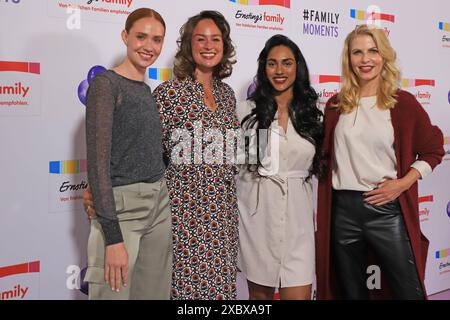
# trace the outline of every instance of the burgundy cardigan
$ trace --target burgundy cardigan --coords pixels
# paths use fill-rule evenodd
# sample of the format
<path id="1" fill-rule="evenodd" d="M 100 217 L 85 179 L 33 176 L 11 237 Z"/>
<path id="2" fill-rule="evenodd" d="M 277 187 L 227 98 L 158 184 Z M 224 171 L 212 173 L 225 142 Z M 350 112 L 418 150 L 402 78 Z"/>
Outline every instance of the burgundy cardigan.
<path id="1" fill-rule="evenodd" d="M 424 160 L 434 169 L 442 160 L 444 153 L 442 132 L 438 127 L 431 124 L 429 116 L 413 95 L 405 91 L 398 90 L 397 104 L 390 110 L 394 134 L 394 146 L 397 164 L 397 177 L 400 178 L 407 174 L 412 163 L 417 160 Z M 323 145 L 324 163 L 326 167 L 324 176 L 319 182 L 318 191 L 317 227 L 316 238 L 316 263 L 317 285 L 317 299 L 339 299 L 339 288 L 334 272 L 331 254 L 330 235 L 331 206 L 332 198 L 332 173 L 334 145 L 334 132 L 340 114 L 335 106 L 338 102 L 336 94 L 326 104 L 324 120 L 324 141 Z M 424 294 L 425 293 L 424 278 L 429 240 L 421 233 L 418 209 L 418 186 L 417 182 L 399 196 L 399 200 L 411 244 Z M 382 290 L 371 290 L 371 297 L 385 298 L 390 296 L 389 289 L 385 290 L 386 286 L 382 283 Z"/>

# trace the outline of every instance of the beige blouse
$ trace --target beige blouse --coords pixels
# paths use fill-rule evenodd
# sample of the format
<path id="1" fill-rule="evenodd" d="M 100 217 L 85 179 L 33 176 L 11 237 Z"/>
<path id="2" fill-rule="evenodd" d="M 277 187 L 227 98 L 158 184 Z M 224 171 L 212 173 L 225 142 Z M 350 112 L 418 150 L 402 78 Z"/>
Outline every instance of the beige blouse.
<path id="1" fill-rule="evenodd" d="M 368 191 L 372 190 L 384 180 L 397 178 L 396 160 L 394 146 L 394 133 L 389 110 L 381 110 L 376 105 L 376 96 L 361 98 L 358 107 L 348 114 L 341 114 L 335 130 L 334 141 L 334 167 L 332 175 L 332 184 L 335 190 L 347 190 Z M 422 179 L 433 170 L 426 161 L 416 161 L 411 166 L 420 172 Z"/>

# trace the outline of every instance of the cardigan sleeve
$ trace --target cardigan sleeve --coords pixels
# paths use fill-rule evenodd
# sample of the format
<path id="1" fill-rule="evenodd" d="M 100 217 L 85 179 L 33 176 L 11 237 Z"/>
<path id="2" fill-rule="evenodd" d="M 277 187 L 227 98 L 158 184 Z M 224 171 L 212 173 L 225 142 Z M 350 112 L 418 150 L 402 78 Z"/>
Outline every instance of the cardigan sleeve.
<path id="1" fill-rule="evenodd" d="M 430 119 L 427 113 L 413 95 L 409 94 L 407 97 L 408 103 L 414 114 L 415 123 L 413 137 L 414 135 L 413 148 L 417 156 L 417 160 L 422 161 L 426 161 L 433 170 L 441 162 L 445 152 L 443 146 L 443 134 L 439 128 L 431 123 Z"/>
<path id="2" fill-rule="evenodd" d="M 323 124 L 324 126 L 324 139 L 322 147 L 322 153 L 324 157 L 328 157 L 330 151 L 331 145 L 334 141 L 331 141 L 331 132 L 332 122 L 334 122 L 336 117 L 338 117 L 338 106 L 337 108 L 338 100 L 337 95 L 335 95 L 329 99 L 326 104 L 324 112 Z"/>

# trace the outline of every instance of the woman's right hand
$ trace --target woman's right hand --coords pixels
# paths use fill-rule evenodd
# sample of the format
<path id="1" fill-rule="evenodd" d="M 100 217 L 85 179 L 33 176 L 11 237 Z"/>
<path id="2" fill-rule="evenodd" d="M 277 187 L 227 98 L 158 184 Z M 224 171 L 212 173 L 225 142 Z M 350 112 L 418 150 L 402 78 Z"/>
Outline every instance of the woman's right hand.
<path id="1" fill-rule="evenodd" d="M 90 186 L 88 185 L 87 189 L 84 191 L 83 196 L 83 202 L 85 209 L 86 212 L 90 220 L 97 217 L 93 202 L 92 193 Z"/>
<path id="2" fill-rule="evenodd" d="M 127 284 L 128 278 L 128 255 L 123 242 L 115 244 L 106 246 L 105 258 L 104 273 L 104 278 L 106 282 L 110 284 L 111 289 L 118 292 L 120 288 L 120 284 L 122 280 L 124 286 L 128 285 Z M 90 220 L 97 217 L 93 202 L 92 193 L 90 186 L 89 185 L 83 194 L 83 203 L 87 214 Z"/>
<path id="3" fill-rule="evenodd" d="M 124 241 L 116 244 L 106 246 L 105 259 L 104 272 L 104 276 L 105 280 L 110 286 L 113 291 L 119 292 L 121 282 L 123 282 L 123 286 L 127 286 L 128 278 L 128 255 L 124 245 Z"/>

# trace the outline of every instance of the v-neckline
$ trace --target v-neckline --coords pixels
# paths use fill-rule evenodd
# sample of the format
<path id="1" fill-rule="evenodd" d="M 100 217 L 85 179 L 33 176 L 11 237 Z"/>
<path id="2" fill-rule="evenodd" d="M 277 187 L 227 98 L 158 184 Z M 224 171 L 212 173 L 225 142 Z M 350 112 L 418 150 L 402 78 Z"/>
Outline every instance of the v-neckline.
<path id="1" fill-rule="evenodd" d="M 204 106 L 209 112 L 214 113 L 214 114 L 218 112 L 219 108 L 219 104 L 215 96 L 214 91 L 214 85 L 213 83 L 213 88 L 211 88 L 212 98 L 214 99 L 214 103 L 216 107 L 215 110 L 211 109 L 207 104 L 205 101 L 206 92 L 203 86 L 202 84 L 203 90 L 202 101 Z"/>
<path id="2" fill-rule="evenodd" d="M 191 81 L 193 82 L 194 86 L 196 86 L 201 89 L 200 90 L 200 96 L 202 103 L 203 108 L 209 113 L 214 115 L 218 114 L 221 108 L 221 104 L 220 99 L 216 99 L 215 91 L 218 91 L 218 82 L 220 81 L 214 78 L 213 81 L 212 92 L 217 108 L 213 110 L 206 104 L 204 99 L 205 95 L 205 92 L 203 84 L 196 80 L 195 78 L 191 77 Z"/>
<path id="3" fill-rule="evenodd" d="M 288 115 L 288 117 L 286 127 L 286 131 L 280 123 L 278 115 L 278 111 L 276 111 L 274 119 L 276 122 L 277 127 L 278 127 L 283 131 L 281 132 L 285 135 L 283 136 L 287 136 L 287 134 L 289 127 L 289 122 L 290 120 Z"/>

